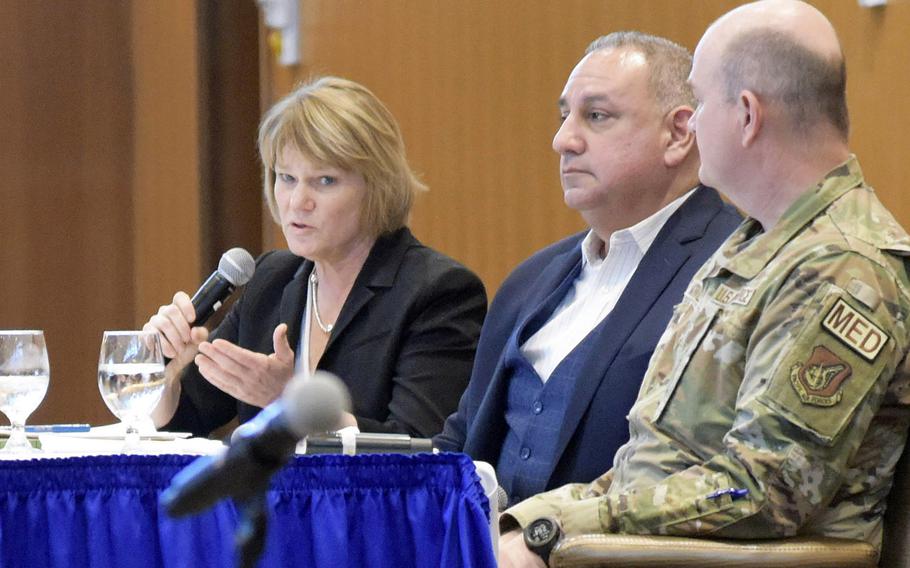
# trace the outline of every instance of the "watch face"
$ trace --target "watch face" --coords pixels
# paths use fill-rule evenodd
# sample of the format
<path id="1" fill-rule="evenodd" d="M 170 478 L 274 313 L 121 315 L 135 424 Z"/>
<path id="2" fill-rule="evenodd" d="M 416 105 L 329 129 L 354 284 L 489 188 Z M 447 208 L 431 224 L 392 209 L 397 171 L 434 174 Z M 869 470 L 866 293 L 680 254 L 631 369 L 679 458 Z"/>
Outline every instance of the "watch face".
<path id="1" fill-rule="evenodd" d="M 541 546 L 549 542 L 553 538 L 555 531 L 555 523 L 550 519 L 546 518 L 542 518 L 536 520 L 527 527 L 526 536 L 529 545 Z"/>

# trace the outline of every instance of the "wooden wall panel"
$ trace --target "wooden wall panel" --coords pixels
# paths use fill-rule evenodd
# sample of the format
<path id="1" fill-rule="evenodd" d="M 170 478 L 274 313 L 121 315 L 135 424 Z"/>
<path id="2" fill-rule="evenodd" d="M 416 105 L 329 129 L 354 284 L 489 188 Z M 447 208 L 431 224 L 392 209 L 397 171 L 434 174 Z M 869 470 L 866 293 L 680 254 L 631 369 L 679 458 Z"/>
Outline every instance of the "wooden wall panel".
<path id="1" fill-rule="evenodd" d="M 35 422 L 54 420 L 109 421 L 113 419 L 101 401 L 97 385 L 97 361 L 102 329 L 132 325 L 133 238 L 131 212 L 131 100 L 129 54 L 129 5 L 99 1 L 50 3 L 12 0 L 0 2 L 0 200 L 0 328 L 44 328 L 52 366 L 48 396 L 31 420 Z"/>
<path id="2" fill-rule="evenodd" d="M 740 2 L 721 0 L 653 0 L 630 2 L 623 0 L 497 0 L 361 2 L 356 0 L 301 0 L 303 64 L 294 69 L 276 69 L 271 58 L 264 59 L 264 105 L 288 91 L 293 80 L 320 74 L 336 74 L 363 82 L 385 101 L 402 125 L 411 160 L 432 188 L 416 205 L 411 226 L 421 239 L 475 268 L 493 293 L 509 270 L 535 250 L 584 226 L 577 214 L 564 207 L 557 172 L 558 158 L 549 145 L 557 127 L 556 101 L 567 76 L 590 40 L 614 30 L 636 29 L 668 37 L 692 49 L 708 23 Z M 853 146 L 884 200 L 910 226 L 910 209 L 902 193 L 902 160 L 907 148 L 901 139 L 910 126 L 910 110 L 899 102 L 908 99 L 907 54 L 910 50 L 910 3 L 900 2 L 883 9 L 864 9 L 851 0 L 824 0 L 816 3 L 833 21 L 843 37 L 851 79 L 849 93 L 854 125 Z"/>
<path id="3" fill-rule="evenodd" d="M 838 31 L 847 56 L 848 76 L 848 100 L 851 117 L 851 147 L 860 159 L 866 177 L 875 188 L 881 199 L 891 210 L 905 227 L 910 227 L 910 197 L 906 188 L 907 180 L 910 175 L 910 145 L 907 141 L 907 134 L 910 130 L 910 53 L 910 2 L 898 0 L 883 8 L 863 9 L 850 2 L 827 0 L 815 4 L 830 17 Z"/>
<path id="4" fill-rule="evenodd" d="M 203 271 L 214 269 L 225 250 L 238 246 L 243 247 L 256 257 L 262 251 L 260 170 L 256 145 L 256 134 L 260 115 L 259 94 L 259 57 L 258 16 L 256 4 L 249 0 L 221 0 L 217 2 L 204 1 L 199 3 L 200 87 L 200 216 Z"/>
<path id="5" fill-rule="evenodd" d="M 175 289 L 198 285 L 200 274 L 198 90 L 195 4 L 177 0 L 127 3 L 92 0 L 77 2 L 38 2 L 10 0 L 0 3 L 0 107 L 3 111 L 3 133 L 0 137 L 0 261 L 0 328 L 40 328 L 46 331 L 52 371 L 49 393 L 32 420 L 103 423 L 115 420 L 101 400 L 97 385 L 97 356 L 104 329 L 136 329 Z"/>
<path id="6" fill-rule="evenodd" d="M 137 260 L 133 277 L 134 309 L 132 316 L 133 326 L 139 326 L 178 290 L 193 291 L 199 284 L 202 251 L 200 221 L 200 93 L 196 2 L 168 0 L 155 2 L 135 1 L 131 3 L 132 78 L 134 93 L 134 165 L 132 173 L 134 243 L 133 254 Z"/>

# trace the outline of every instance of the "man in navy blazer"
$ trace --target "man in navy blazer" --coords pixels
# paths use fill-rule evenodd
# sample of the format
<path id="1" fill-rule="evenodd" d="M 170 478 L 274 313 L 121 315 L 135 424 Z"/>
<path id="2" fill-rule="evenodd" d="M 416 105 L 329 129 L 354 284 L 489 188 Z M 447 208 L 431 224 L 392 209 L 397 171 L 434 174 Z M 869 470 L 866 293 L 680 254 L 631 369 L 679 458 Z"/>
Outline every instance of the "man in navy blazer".
<path id="1" fill-rule="evenodd" d="M 579 212 L 591 228 L 539 251 L 513 271 L 494 298 L 483 327 L 468 388 L 434 444 L 443 451 L 463 451 L 475 459 L 492 463 L 512 505 L 533 494 L 571 482 L 589 482 L 612 466 L 614 451 L 630 438 L 626 415 L 636 397 L 652 352 L 693 274 L 739 224 L 741 217 L 712 189 L 698 185 L 699 161 L 693 135 L 686 126 L 695 104 L 687 82 L 692 57 L 685 49 L 665 39 L 634 32 L 617 32 L 594 41 L 570 76 L 558 103 L 563 121 L 552 143 L 559 156 L 565 203 Z"/>

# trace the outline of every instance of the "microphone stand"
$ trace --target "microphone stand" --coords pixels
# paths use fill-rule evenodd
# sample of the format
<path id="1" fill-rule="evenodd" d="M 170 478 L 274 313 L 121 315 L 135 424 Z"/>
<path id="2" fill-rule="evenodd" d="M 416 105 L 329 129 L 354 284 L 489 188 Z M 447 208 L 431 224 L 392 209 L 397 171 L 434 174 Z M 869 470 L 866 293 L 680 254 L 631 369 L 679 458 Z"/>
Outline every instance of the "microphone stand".
<path id="1" fill-rule="evenodd" d="M 254 568 L 264 551 L 268 525 L 267 491 L 270 485 L 270 480 L 281 466 L 279 465 L 262 478 L 258 479 L 251 472 L 244 472 L 242 468 L 238 473 L 242 474 L 242 479 L 253 480 L 245 489 L 235 493 L 233 499 L 239 512 L 238 523 L 235 529 L 234 538 L 235 549 L 238 557 L 238 568 Z"/>
<path id="2" fill-rule="evenodd" d="M 238 550 L 238 563 L 241 568 L 252 568 L 263 551 L 268 521 L 267 494 L 271 478 L 288 461 L 300 439 L 314 432 L 325 432 L 340 421 L 343 410 L 350 407 L 350 397 L 340 379 L 320 370 L 307 380 L 296 378 L 289 382 L 279 400 L 270 404 L 251 421 L 252 427 L 218 455 L 201 457 L 176 474 L 160 500 L 169 515 L 179 517 L 207 509 L 222 498 L 233 497 L 239 512 L 239 522 L 235 534 L 235 544 Z"/>
<path id="3" fill-rule="evenodd" d="M 262 489 L 250 495 L 235 500 L 240 512 L 239 521 L 234 534 L 235 546 L 238 552 L 238 568 L 253 568 L 263 552 L 264 548 L 268 522 L 268 515 L 266 503 L 266 490 Z"/>

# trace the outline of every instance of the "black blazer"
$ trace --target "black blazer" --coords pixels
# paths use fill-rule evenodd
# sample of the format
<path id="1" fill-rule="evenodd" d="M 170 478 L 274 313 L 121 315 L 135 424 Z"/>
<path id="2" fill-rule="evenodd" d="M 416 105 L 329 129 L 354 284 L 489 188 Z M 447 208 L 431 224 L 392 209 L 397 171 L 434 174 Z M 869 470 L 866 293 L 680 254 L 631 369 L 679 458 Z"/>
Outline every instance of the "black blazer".
<path id="1" fill-rule="evenodd" d="M 600 333 L 596 355 L 581 368 L 560 432 L 556 458 L 544 490 L 575 482 L 589 482 L 611 468 L 614 453 L 629 437 L 626 415 L 635 399 L 655 346 L 694 273 L 738 225 L 742 219 L 731 206 L 724 204 L 713 189 L 700 187 L 668 220 L 645 255 L 610 315 L 611 321 Z M 522 323 L 581 261 L 581 242 L 585 235 L 584 231 L 537 252 L 513 271 L 496 294 L 483 328 L 470 383 L 460 403 L 458 411 L 447 419 L 443 433 L 434 438 L 434 445 L 441 450 L 465 452 L 475 459 L 497 464 L 508 427 L 504 418 L 508 384 L 503 367 L 504 347 L 514 328 Z M 509 495 L 512 503 L 529 496 Z"/>
<path id="2" fill-rule="evenodd" d="M 337 374 L 348 386 L 359 428 L 365 432 L 397 432 L 426 437 L 439 433 L 446 416 L 454 410 L 470 376 L 472 362 L 487 304 L 484 286 L 475 274 L 453 260 L 419 243 L 406 227 L 377 239 L 341 310 L 318 368 Z M 288 341 L 294 350 L 299 343 L 308 283 L 314 264 L 287 251 L 272 251 L 258 258 L 255 272 L 238 301 L 212 335 L 264 354 L 273 352 L 272 333 L 280 322 L 289 325 Z M 244 423 L 261 409 L 236 400 L 204 379 L 194 364 L 190 364 L 181 378 L 182 391 L 176 414 L 165 429 L 187 431 L 204 436 L 237 416 Z"/>

